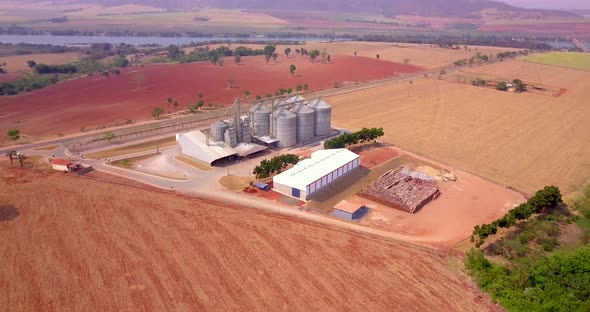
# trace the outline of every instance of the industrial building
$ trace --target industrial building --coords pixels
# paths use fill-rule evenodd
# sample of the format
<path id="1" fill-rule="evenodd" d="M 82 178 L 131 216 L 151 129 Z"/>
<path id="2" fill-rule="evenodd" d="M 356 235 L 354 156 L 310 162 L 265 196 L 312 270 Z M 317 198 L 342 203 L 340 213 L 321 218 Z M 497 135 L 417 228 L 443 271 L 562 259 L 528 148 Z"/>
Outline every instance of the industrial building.
<path id="1" fill-rule="evenodd" d="M 332 183 L 359 167 L 360 163 L 360 156 L 346 149 L 335 149 L 331 150 L 320 150 L 312 153 L 310 159 L 305 159 L 297 164 L 292 168 L 280 174 L 276 175 L 273 179 L 273 189 L 278 192 L 292 197 L 307 201 L 318 192 Z"/>
<path id="2" fill-rule="evenodd" d="M 184 154 L 212 165 L 238 157 L 244 157 L 261 151 L 269 147 L 288 148 L 309 143 L 318 138 L 329 136 L 331 132 L 331 106 L 321 99 L 316 99 L 309 102 L 300 94 L 289 98 L 276 98 L 260 101 L 249 108 L 248 115 L 241 115 L 239 99 L 236 100 L 232 108 L 234 112 L 228 113 L 228 119 L 221 118 L 211 124 L 209 132 L 205 133 L 197 130 L 177 135 L 177 140 Z"/>
<path id="3" fill-rule="evenodd" d="M 353 203 L 343 200 L 336 205 L 330 215 L 349 221 L 358 221 L 364 217 L 369 211 L 369 208 L 366 206 Z"/>

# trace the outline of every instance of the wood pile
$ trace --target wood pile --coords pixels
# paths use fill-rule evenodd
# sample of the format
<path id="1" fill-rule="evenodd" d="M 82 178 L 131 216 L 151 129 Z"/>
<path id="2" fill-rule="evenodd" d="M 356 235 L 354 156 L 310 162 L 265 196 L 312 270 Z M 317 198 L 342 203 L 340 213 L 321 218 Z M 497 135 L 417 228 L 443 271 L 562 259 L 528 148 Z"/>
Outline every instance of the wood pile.
<path id="1" fill-rule="evenodd" d="M 408 170 L 403 167 L 397 169 L 391 170 L 382 175 L 377 181 L 361 192 L 360 196 L 364 197 L 370 200 L 410 213 L 415 213 L 429 202 L 437 198 L 441 194 L 435 180 L 433 179 L 428 180 L 415 177 L 415 175 L 408 174 Z"/>

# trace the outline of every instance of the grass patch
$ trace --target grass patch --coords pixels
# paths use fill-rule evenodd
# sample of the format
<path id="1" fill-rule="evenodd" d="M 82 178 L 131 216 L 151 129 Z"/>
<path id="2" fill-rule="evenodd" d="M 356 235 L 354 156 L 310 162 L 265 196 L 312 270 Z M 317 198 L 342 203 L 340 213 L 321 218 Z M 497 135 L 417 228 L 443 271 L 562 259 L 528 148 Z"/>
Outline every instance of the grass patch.
<path id="1" fill-rule="evenodd" d="M 55 144 L 57 145 L 52 145 L 36 148 L 34 150 L 44 151 L 48 151 L 56 149 L 59 145 L 60 144 Z"/>
<path id="2" fill-rule="evenodd" d="M 213 169 L 210 165 L 192 158 L 187 156 L 176 156 L 175 159 L 181 162 L 199 170 L 206 171 L 212 171 Z"/>
<path id="3" fill-rule="evenodd" d="M 586 70 L 590 70 L 590 53 L 572 52 L 549 52 L 551 53 L 536 54 L 530 55 L 526 57 L 526 60 L 529 61 L 542 64 L 566 67 L 575 69 Z"/>
<path id="4" fill-rule="evenodd" d="M 163 148 L 163 147 L 172 146 L 176 144 L 175 137 L 167 137 L 161 139 L 134 144 L 123 146 L 118 147 L 111 149 L 85 154 L 85 158 L 92 159 L 100 159 L 114 157 L 119 156 L 152 150 L 156 151 L 156 147 Z"/>

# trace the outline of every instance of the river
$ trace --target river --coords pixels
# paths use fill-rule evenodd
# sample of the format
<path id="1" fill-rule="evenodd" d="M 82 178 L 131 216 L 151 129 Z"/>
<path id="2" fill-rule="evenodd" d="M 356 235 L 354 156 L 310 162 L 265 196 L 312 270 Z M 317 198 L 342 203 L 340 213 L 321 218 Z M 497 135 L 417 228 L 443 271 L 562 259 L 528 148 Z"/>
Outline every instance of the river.
<path id="1" fill-rule="evenodd" d="M 129 36 L 65 36 L 43 35 L 0 35 L 0 42 L 16 44 L 20 43 L 39 44 L 64 45 L 79 45 L 95 43 L 108 43 L 115 44 L 124 43 L 134 45 L 140 45 L 157 44 L 163 46 L 167 46 L 173 44 L 185 44 L 212 41 L 245 41 L 249 40 L 254 41 L 323 41 L 329 39 L 323 38 L 312 38 L 300 37 L 286 38 L 254 37 L 241 38 L 233 37 L 151 37 Z M 345 39 L 339 38 L 330 40 L 337 41 L 342 41 Z"/>

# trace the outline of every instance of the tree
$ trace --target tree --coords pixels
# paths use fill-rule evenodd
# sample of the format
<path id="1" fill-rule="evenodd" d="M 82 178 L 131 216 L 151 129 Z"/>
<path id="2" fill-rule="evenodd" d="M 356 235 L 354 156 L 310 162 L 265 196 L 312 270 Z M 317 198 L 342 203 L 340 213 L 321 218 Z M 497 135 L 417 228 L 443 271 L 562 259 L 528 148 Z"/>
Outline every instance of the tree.
<path id="1" fill-rule="evenodd" d="M 110 144 L 111 142 L 116 136 L 114 132 L 110 131 L 109 131 L 104 134 L 104 139 L 108 141 Z"/>
<path id="2" fill-rule="evenodd" d="M 235 55 L 234 56 L 234 62 L 238 65 L 240 64 L 241 60 L 241 55 L 237 54 Z"/>
<path id="3" fill-rule="evenodd" d="M 178 46 L 174 45 L 170 45 L 167 49 L 167 56 L 172 59 L 176 59 L 183 54 L 185 53 L 179 49 Z"/>
<path id="4" fill-rule="evenodd" d="M 251 94 L 250 91 L 246 90 L 244 90 L 243 93 L 246 98 L 249 98 Z"/>
<path id="5" fill-rule="evenodd" d="M 141 83 L 143 83 L 145 78 L 144 78 L 143 74 L 139 73 L 133 76 L 133 80 L 137 83 L 137 89 L 141 89 L 140 88 Z"/>
<path id="6" fill-rule="evenodd" d="M 7 133 L 10 140 L 14 141 L 18 140 L 21 136 L 20 134 L 20 130 L 16 129 L 9 129 Z"/>
<path id="7" fill-rule="evenodd" d="M 129 64 L 129 62 L 127 58 L 123 55 L 119 55 L 118 57 L 113 60 L 113 65 L 116 67 L 127 67 Z"/>
<path id="8" fill-rule="evenodd" d="M 331 55 L 328 54 L 327 57 L 327 62 L 330 63 L 331 63 Z"/>
<path id="9" fill-rule="evenodd" d="M 309 56 L 312 63 L 316 61 L 315 60 L 320 54 L 321 53 L 317 50 L 313 50 L 309 52 Z"/>
<path id="10" fill-rule="evenodd" d="M 293 63 L 292 65 L 291 63 L 290 68 L 289 70 L 291 75 L 293 76 L 296 70 L 296 67 Z"/>
<path id="11" fill-rule="evenodd" d="M 412 84 L 413 84 L 413 80 L 411 80 L 409 81 L 408 94 L 408 98 L 410 96 L 410 92 Z"/>
<path id="12" fill-rule="evenodd" d="M 376 54 L 376 57 L 379 61 L 380 58 L 380 54 Z"/>
<path id="13" fill-rule="evenodd" d="M 209 60 L 213 65 L 217 65 L 220 61 L 220 58 L 219 54 L 215 53 L 211 53 L 209 56 Z"/>
<path id="14" fill-rule="evenodd" d="M 5 154 L 5 157 L 8 157 L 10 160 L 11 166 L 13 163 L 13 159 L 18 156 L 16 155 L 19 154 L 15 151 L 10 151 Z"/>
<path id="15" fill-rule="evenodd" d="M 120 75 L 121 73 L 119 69 L 116 69 L 113 71 L 115 75 Z"/>
<path id="16" fill-rule="evenodd" d="M 410 60 L 409 58 L 406 58 L 403 60 L 404 64 L 409 64 Z"/>
<path id="17" fill-rule="evenodd" d="M 306 91 L 308 91 L 308 85 L 306 82 L 303 86 L 303 90 Z"/>
<path id="18" fill-rule="evenodd" d="M 355 56 L 357 56 L 357 52 L 355 50 L 354 55 Z"/>
<path id="19" fill-rule="evenodd" d="M 176 110 L 179 105 L 179 102 L 175 100 L 173 103 L 174 110 Z"/>
<path id="20" fill-rule="evenodd" d="M 287 94 L 291 94 L 293 91 L 293 89 L 292 88 L 288 88 L 286 91 Z"/>
<path id="21" fill-rule="evenodd" d="M 301 92 L 303 88 L 302 85 L 298 84 L 300 85 L 297 85 L 295 90 L 298 92 Z"/>
<path id="22" fill-rule="evenodd" d="M 508 89 L 507 83 L 505 82 L 501 82 L 496 85 L 496 89 L 502 91 L 507 91 Z"/>
<path id="23" fill-rule="evenodd" d="M 273 53 L 272 56 L 274 62 L 276 62 L 279 55 L 277 54 L 279 53 Z"/>
<path id="24" fill-rule="evenodd" d="M 33 69 L 37 63 L 33 60 L 29 60 L 28 59 L 27 64 L 30 69 Z"/>
<path id="25" fill-rule="evenodd" d="M 272 57 L 272 55 L 266 54 L 265 56 L 265 60 L 267 64 L 268 64 L 270 60 Z"/>
<path id="26" fill-rule="evenodd" d="M 155 107 L 152 112 L 152 117 L 156 119 L 159 119 L 160 115 L 165 111 L 160 107 Z"/>
<path id="27" fill-rule="evenodd" d="M 287 48 L 284 50 L 284 54 L 288 57 L 289 57 L 289 55 L 291 52 L 291 48 Z"/>
<path id="28" fill-rule="evenodd" d="M 167 100 L 168 114 L 170 114 L 170 105 L 173 101 L 174 100 L 170 97 L 168 97 Z"/>
<path id="29" fill-rule="evenodd" d="M 271 56 L 275 53 L 276 49 L 276 46 L 272 45 L 266 45 L 264 48 L 264 54 L 270 56 Z"/>
<path id="30" fill-rule="evenodd" d="M 261 100 L 262 98 L 262 96 L 258 95 L 255 96 L 256 100 Z"/>

